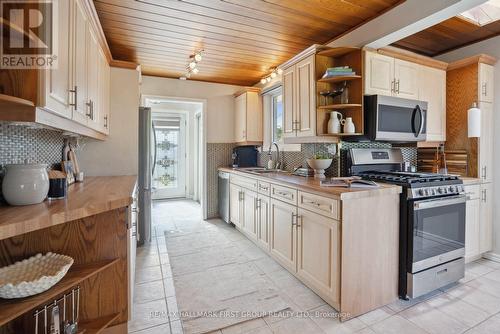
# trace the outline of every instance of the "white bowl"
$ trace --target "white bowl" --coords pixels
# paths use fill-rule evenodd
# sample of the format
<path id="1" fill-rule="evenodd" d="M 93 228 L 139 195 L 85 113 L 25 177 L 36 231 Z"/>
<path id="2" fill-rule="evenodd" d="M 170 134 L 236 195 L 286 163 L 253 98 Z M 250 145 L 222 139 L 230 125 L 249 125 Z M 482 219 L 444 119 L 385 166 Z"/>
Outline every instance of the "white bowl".
<path id="1" fill-rule="evenodd" d="M 56 254 L 50 252 L 44 255 L 38 254 L 28 259 L 23 260 L 6 267 L 0 268 L 0 298 L 10 299 L 17 298 L 23 298 L 41 293 L 51 288 L 64 277 L 74 261 L 72 257 Z"/>
<path id="2" fill-rule="evenodd" d="M 47 165 L 43 164 L 12 164 L 6 166 L 6 170 L 2 185 L 2 192 L 4 197 L 8 204 L 13 205 L 29 205 L 43 202 L 47 195 L 49 190 L 49 180 L 47 170 L 46 171 Z"/>
<path id="3" fill-rule="evenodd" d="M 307 159 L 307 162 L 310 167 L 315 170 L 322 170 L 326 169 L 331 166 L 333 159 Z"/>

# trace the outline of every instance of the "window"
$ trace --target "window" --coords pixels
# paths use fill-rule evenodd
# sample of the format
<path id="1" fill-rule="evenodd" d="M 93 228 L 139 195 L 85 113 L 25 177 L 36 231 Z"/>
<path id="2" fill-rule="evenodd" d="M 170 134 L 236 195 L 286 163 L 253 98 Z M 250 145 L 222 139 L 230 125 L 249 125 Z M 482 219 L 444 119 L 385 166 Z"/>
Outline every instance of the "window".
<path id="1" fill-rule="evenodd" d="M 273 141 L 278 143 L 283 141 L 283 131 L 284 126 L 283 111 L 282 91 L 280 87 L 271 97 L 272 111 L 272 135 Z"/>

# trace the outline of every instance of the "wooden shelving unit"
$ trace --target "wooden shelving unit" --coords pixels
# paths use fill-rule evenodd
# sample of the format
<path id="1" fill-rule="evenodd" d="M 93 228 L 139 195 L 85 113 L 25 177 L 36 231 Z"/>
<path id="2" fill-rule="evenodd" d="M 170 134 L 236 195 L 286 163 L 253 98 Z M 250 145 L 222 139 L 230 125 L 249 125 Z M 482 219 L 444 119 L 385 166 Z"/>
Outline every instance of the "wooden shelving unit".
<path id="1" fill-rule="evenodd" d="M 112 266 L 120 260 L 118 259 L 101 261 L 88 264 L 74 265 L 63 278 L 63 279 L 50 289 L 40 294 L 34 296 L 21 299 L 11 299 L 13 300 L 0 299 L 0 327 L 22 315 L 43 304 L 48 302 L 52 299 L 56 298 L 85 280 L 99 273 Z"/>
<path id="2" fill-rule="evenodd" d="M 117 313 L 118 314 L 114 314 L 96 319 L 79 323 L 79 330 L 78 334 L 99 334 L 103 332 L 108 326 L 121 315 Z"/>
<path id="3" fill-rule="evenodd" d="M 327 110 L 335 110 L 344 109 L 357 108 L 361 108 L 362 106 L 362 104 L 331 104 L 329 105 L 319 106 L 318 109 Z"/>
<path id="4" fill-rule="evenodd" d="M 323 50 L 316 54 L 316 91 L 317 111 L 316 115 L 317 123 L 317 136 L 330 138 L 335 137 L 345 137 L 360 136 L 364 134 L 363 95 L 364 95 L 362 75 L 363 71 L 363 64 L 362 49 L 354 47 L 340 47 Z M 335 110 L 341 112 L 344 118 L 351 117 L 355 126 L 356 133 L 352 134 L 328 134 L 329 110 Z M 334 98 L 331 104 L 325 105 L 319 105 L 325 99 L 320 94 L 321 91 L 336 91 L 345 85 L 348 90 L 348 99 L 347 103 L 341 103 L 340 96 Z M 328 67 L 349 66 L 356 73 L 355 75 L 326 78 L 322 77 Z"/>

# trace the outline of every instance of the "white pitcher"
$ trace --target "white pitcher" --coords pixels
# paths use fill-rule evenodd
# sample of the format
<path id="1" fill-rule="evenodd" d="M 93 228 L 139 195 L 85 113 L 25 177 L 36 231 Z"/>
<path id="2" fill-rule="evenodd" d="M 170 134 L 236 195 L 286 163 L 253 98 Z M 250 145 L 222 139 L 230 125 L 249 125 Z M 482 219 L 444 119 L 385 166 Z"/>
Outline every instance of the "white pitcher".
<path id="1" fill-rule="evenodd" d="M 339 134 L 341 131 L 341 124 L 343 120 L 342 114 L 336 111 L 331 111 L 330 114 L 330 118 L 328 122 L 328 134 Z"/>
<path id="2" fill-rule="evenodd" d="M 346 118 L 344 121 L 343 119 L 344 133 L 353 134 L 355 133 L 355 126 L 353 122 L 351 117 L 346 117 Z"/>

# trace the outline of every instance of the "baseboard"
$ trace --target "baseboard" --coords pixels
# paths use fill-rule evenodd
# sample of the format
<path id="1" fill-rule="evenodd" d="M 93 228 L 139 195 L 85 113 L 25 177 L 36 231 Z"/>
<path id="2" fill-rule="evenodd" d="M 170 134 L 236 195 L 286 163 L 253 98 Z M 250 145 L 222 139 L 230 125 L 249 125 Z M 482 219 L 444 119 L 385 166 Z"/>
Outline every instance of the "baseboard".
<path id="1" fill-rule="evenodd" d="M 500 263 L 500 254 L 497 254 L 492 252 L 488 252 L 488 253 L 483 254 L 483 258 L 496 262 Z"/>

